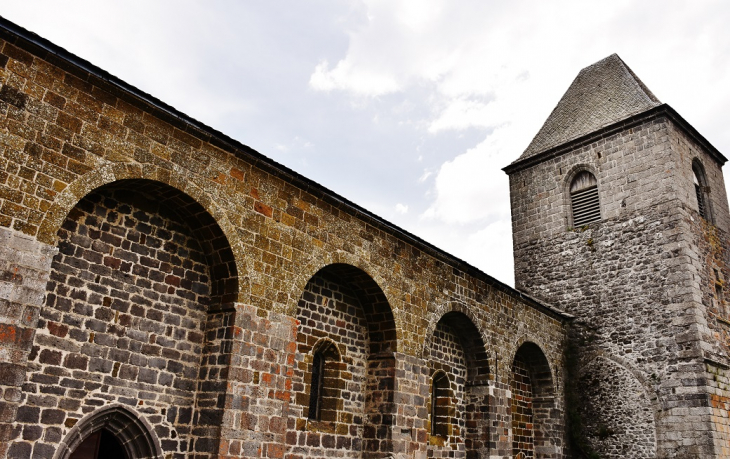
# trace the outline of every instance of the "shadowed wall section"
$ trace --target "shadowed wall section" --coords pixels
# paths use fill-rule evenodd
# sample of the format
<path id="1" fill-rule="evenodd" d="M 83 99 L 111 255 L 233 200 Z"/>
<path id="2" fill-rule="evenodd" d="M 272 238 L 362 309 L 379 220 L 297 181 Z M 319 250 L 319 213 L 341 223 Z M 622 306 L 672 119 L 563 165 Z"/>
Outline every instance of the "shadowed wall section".
<path id="1" fill-rule="evenodd" d="M 512 364 L 511 384 L 512 398 L 511 403 L 513 458 L 560 458 L 559 448 L 562 444 L 562 418 L 557 414 L 555 394 L 551 370 L 543 352 L 536 344 L 527 342 L 518 349 Z"/>
<path id="2" fill-rule="evenodd" d="M 425 355 L 431 376 L 431 390 L 428 404 L 429 420 L 427 427 L 430 433 L 429 446 L 429 457 L 460 458 L 476 459 L 489 456 L 490 426 L 490 379 L 488 357 L 481 335 L 471 320 L 462 313 L 452 311 L 444 315 L 439 321 L 430 339 Z"/>
<path id="3" fill-rule="evenodd" d="M 308 283 L 299 302 L 297 317 L 300 325 L 297 336 L 297 364 L 293 378 L 294 403 L 288 438 L 290 458 L 311 457 L 341 457 L 342 450 L 349 450 L 348 457 L 383 458 L 390 449 L 389 444 L 393 405 L 395 330 L 393 316 L 382 292 L 372 279 L 359 269 L 347 265 L 339 264 L 329 266 L 319 271 Z M 321 403 L 321 410 L 313 410 L 312 403 Z M 320 357 L 324 363 L 322 367 L 317 367 Z M 323 379 L 319 380 L 319 372 L 324 371 Z"/>
<path id="4" fill-rule="evenodd" d="M 207 213 L 189 197 L 168 186 L 148 181 L 123 181 L 99 189 L 82 199 L 70 213 L 59 232 L 59 252 L 53 261 L 46 303 L 42 310 L 29 361 L 35 372 L 24 386 L 27 395 L 19 409 L 23 428 L 32 431 L 38 422 L 48 429 L 58 425 L 73 426 L 79 417 L 106 403 L 115 402 L 136 407 L 152 419 L 165 449 L 181 452 L 208 450 L 217 443 L 224 404 L 233 314 L 232 304 L 237 288 L 236 272 L 230 248 L 220 230 Z M 56 398 L 55 409 L 47 409 L 49 396 Z M 30 445 L 20 441 L 11 448 L 26 449 Z"/>

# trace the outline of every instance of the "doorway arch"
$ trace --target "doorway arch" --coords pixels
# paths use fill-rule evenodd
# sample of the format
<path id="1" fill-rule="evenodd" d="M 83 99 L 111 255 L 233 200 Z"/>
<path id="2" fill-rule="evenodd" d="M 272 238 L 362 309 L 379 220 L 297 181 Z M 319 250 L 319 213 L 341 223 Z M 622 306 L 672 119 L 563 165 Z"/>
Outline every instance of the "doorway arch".
<path id="1" fill-rule="evenodd" d="M 162 452 L 159 442 L 150 426 L 146 421 L 124 406 L 115 404 L 104 407 L 97 410 L 84 418 L 74 426 L 61 443 L 53 459 L 72 459 L 74 454 L 84 441 L 96 434 L 104 431 L 111 435 L 122 447 L 128 459 L 158 459 L 162 457 Z"/>

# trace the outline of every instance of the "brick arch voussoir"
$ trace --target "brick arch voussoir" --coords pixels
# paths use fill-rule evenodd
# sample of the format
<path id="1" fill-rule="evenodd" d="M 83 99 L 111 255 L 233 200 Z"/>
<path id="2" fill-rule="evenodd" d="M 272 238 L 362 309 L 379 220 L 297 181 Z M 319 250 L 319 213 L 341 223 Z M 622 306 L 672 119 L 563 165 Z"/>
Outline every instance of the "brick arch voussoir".
<path id="1" fill-rule="evenodd" d="M 91 435 L 103 429 L 109 430 L 120 442 L 124 447 L 128 457 L 143 459 L 156 459 L 164 457 L 161 444 L 149 422 L 129 407 L 119 404 L 111 404 L 100 408 L 84 416 L 66 435 L 55 452 L 53 459 L 69 459 L 71 455 L 82 442 Z"/>
<path id="2" fill-rule="evenodd" d="M 179 173 L 150 165 L 143 167 L 126 163 L 116 163 L 105 165 L 86 174 L 68 185 L 56 198 L 46 214 L 41 224 L 37 238 L 41 242 L 51 245 L 56 246 L 58 242 L 58 232 L 65 219 L 71 211 L 83 198 L 96 189 L 122 180 L 135 179 L 148 180 L 165 184 L 187 195 L 203 207 L 213 218 L 227 240 L 233 254 L 234 262 L 237 270 L 238 284 L 238 302 L 244 302 L 249 292 L 249 283 L 244 281 L 248 278 L 248 271 L 244 256 L 245 250 L 241 241 L 237 236 L 237 231 L 222 208 L 200 187 Z"/>
<path id="3" fill-rule="evenodd" d="M 659 425 L 659 415 L 662 411 L 661 398 L 659 392 L 652 388 L 652 384 L 644 374 L 633 365 L 630 361 L 603 351 L 598 350 L 592 352 L 584 358 L 584 362 L 580 367 L 577 374 L 579 378 L 595 363 L 600 359 L 604 359 L 628 371 L 639 383 L 647 399 L 652 406 L 655 425 Z"/>
<path id="4" fill-rule="evenodd" d="M 509 359 L 504 362 L 508 364 L 507 370 L 509 371 L 504 372 L 506 377 L 510 378 L 512 365 L 518 354 L 525 344 L 532 344 L 538 348 L 545 360 L 551 379 L 551 395 L 556 396 L 561 392 L 557 386 L 558 380 L 556 371 L 546 350 L 549 349 L 539 337 L 527 333 L 523 333 L 517 339 L 509 352 Z M 509 379 L 505 382 L 509 385 Z"/>
<path id="5" fill-rule="evenodd" d="M 321 337 L 312 347 L 310 353 L 315 354 L 319 352 L 327 352 L 330 348 L 334 350 L 337 358 L 333 360 L 337 362 L 342 362 L 346 354 L 346 346 L 342 345 L 338 345 L 335 341 L 327 337 Z"/>
<path id="6" fill-rule="evenodd" d="M 568 170 L 567 170 L 563 180 L 563 187 L 565 191 L 569 193 L 570 186 L 575 177 L 581 172 L 586 171 L 592 174 L 596 178 L 597 182 L 599 178 L 598 172 L 594 166 L 590 164 L 586 163 L 581 163 L 574 165 Z"/>
<path id="7" fill-rule="evenodd" d="M 377 273 L 370 264 L 358 257 L 346 252 L 336 251 L 314 255 L 309 263 L 300 268 L 299 272 L 290 284 L 288 295 L 289 300 L 282 313 L 286 316 L 296 320 L 299 299 L 307 284 L 319 271 L 329 266 L 338 264 L 347 265 L 358 269 L 366 275 L 378 286 L 390 308 L 394 323 L 396 337 L 395 348 L 391 351 L 396 352 L 402 348 L 402 341 L 403 319 L 400 313 L 403 309 L 401 304 L 394 300 L 394 295 L 381 287 L 389 282 Z"/>
<path id="8" fill-rule="evenodd" d="M 477 331 L 486 351 L 486 343 L 489 342 L 485 327 L 479 327 L 478 325 L 480 322 L 472 308 L 465 304 L 457 301 L 446 301 L 436 306 L 428 312 L 428 325 L 420 344 L 420 357 L 425 358 L 432 340 L 435 330 L 438 324 L 445 315 L 452 312 L 457 312 L 463 314 L 471 323 Z"/>

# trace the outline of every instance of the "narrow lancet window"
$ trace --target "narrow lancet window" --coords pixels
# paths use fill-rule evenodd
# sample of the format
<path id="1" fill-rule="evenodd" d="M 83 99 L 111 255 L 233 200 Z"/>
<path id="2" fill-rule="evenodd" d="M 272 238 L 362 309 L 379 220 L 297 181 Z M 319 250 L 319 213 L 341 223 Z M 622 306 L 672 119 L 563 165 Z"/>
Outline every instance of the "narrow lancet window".
<path id="1" fill-rule="evenodd" d="M 431 411 L 431 435 L 447 437 L 449 433 L 450 413 L 451 409 L 450 384 L 448 376 L 442 371 L 438 371 L 432 376 Z"/>
<path id="2" fill-rule="evenodd" d="M 311 381 L 311 387 L 308 419 L 313 420 L 320 420 L 324 381 L 325 367 L 325 359 L 321 352 L 316 352 L 313 358 Z"/>

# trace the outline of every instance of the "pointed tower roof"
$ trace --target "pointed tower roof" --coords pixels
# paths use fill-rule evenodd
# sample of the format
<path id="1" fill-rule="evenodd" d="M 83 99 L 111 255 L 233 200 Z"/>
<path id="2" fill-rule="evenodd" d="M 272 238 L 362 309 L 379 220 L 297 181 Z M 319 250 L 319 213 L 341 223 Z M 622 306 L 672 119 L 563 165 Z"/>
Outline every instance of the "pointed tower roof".
<path id="1" fill-rule="evenodd" d="M 612 55 L 580 71 L 578 75 L 520 158 L 516 162 L 535 156 L 554 147 L 573 140 L 625 119 L 661 105 L 662 104 L 621 59 L 617 54 Z"/>

